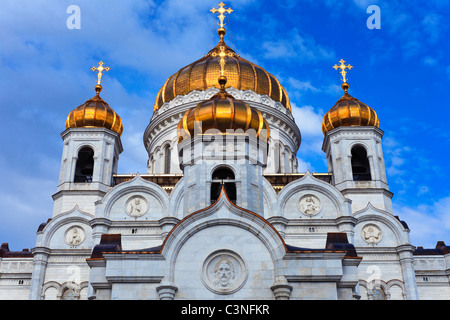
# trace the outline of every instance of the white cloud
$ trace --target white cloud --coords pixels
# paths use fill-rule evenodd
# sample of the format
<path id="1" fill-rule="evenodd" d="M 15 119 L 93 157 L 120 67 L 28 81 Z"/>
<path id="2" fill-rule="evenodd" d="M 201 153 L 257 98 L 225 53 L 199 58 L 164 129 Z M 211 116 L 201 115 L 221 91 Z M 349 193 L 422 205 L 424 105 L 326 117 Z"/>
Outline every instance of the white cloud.
<path id="1" fill-rule="evenodd" d="M 288 82 L 291 88 L 302 91 L 306 91 L 317 92 L 319 91 L 319 89 L 313 86 L 310 81 L 301 81 L 297 79 L 290 77 L 288 78 Z"/>
<path id="2" fill-rule="evenodd" d="M 311 172 L 315 171 L 313 166 L 310 162 L 306 161 L 301 158 L 297 158 L 298 166 L 297 168 L 298 172 L 303 173 L 307 171 L 308 170 Z"/>
<path id="3" fill-rule="evenodd" d="M 335 58 L 335 54 L 333 50 L 329 48 L 326 48 L 316 43 L 316 41 L 310 36 L 300 36 L 298 29 L 293 29 L 288 35 L 288 38 L 281 38 L 275 41 L 266 41 L 262 44 L 263 54 L 266 59 L 283 59 L 287 60 L 295 58 L 296 63 L 301 64 L 313 61 L 324 60 L 331 60 Z"/>
<path id="4" fill-rule="evenodd" d="M 431 204 L 427 205 L 410 206 L 404 205 L 396 205 L 394 201 L 394 214 L 407 223 L 410 230 L 411 243 L 416 246 L 422 246 L 426 248 L 434 248 L 437 241 L 445 241 L 447 245 L 450 243 L 450 196 L 441 199 Z"/>
<path id="5" fill-rule="evenodd" d="M 309 105 L 298 107 L 295 103 L 291 103 L 292 111 L 295 121 L 301 132 L 302 136 L 302 142 L 297 156 L 298 160 L 298 172 L 305 172 L 307 169 L 312 172 L 327 172 L 326 160 L 325 153 L 321 150 L 324 136 L 321 130 L 322 119 L 323 117 L 323 111 L 321 110 L 316 111 L 314 107 Z"/>
<path id="6" fill-rule="evenodd" d="M 291 103 L 292 110 L 292 114 L 294 117 L 296 123 L 299 127 L 303 136 L 308 137 L 312 137 L 316 138 L 319 137 L 323 140 L 323 134 L 321 130 L 321 126 L 324 113 L 320 110 L 316 111 L 314 107 L 309 105 L 298 107 L 295 103 Z"/>

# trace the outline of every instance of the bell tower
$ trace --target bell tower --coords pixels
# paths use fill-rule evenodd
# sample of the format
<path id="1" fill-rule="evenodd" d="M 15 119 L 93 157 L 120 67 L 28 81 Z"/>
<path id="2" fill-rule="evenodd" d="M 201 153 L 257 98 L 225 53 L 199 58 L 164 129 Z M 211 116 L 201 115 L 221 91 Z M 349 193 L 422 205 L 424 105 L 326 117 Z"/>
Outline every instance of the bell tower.
<path id="1" fill-rule="evenodd" d="M 243 101 L 236 100 L 224 90 L 226 78 L 222 76 L 219 80 L 222 89 L 210 99 L 186 111 L 177 128 L 179 139 L 178 146 L 180 169 L 184 172 L 185 196 L 184 201 L 185 215 L 209 206 L 216 201 L 223 187 L 230 201 L 243 208 L 250 210 L 263 216 L 263 195 L 262 184 L 263 170 L 267 164 L 268 140 L 270 133 L 269 125 L 260 112 Z"/>
<path id="2" fill-rule="evenodd" d="M 347 82 L 347 70 L 353 68 L 350 64 L 346 65 L 342 58 L 340 64 L 333 67 L 340 70 L 342 77 L 344 94 L 324 116 L 322 124 L 322 130 L 324 134 L 322 149 L 327 155 L 328 171 L 333 174 L 332 184 L 346 196 L 353 201 L 352 206 L 353 211 L 365 208 L 369 202 L 381 209 L 392 212 L 392 205 L 391 200 L 393 195 L 389 190 L 387 182 L 382 145 L 382 138 L 384 133 L 379 127 L 379 118 L 374 110 L 348 93 L 349 86 Z"/>
<path id="3" fill-rule="evenodd" d="M 121 117 L 99 96 L 102 90 L 101 79 L 104 71 L 109 71 L 110 67 L 104 67 L 101 60 L 98 66 L 91 69 L 98 72 L 98 79 L 95 87 L 96 95 L 69 113 L 65 125 L 66 130 L 61 134 L 64 144 L 57 192 L 53 195 L 54 203 L 53 217 L 59 214 L 71 210 L 76 204 L 84 211 L 94 213 L 94 203 L 99 199 L 109 190 L 113 183 L 113 174 L 117 172 L 119 156 L 123 149 L 120 138 L 123 128 Z"/>
<path id="4" fill-rule="evenodd" d="M 236 54 L 226 46 L 223 39 L 226 33 L 223 21 L 225 17 L 224 13 L 231 13 L 233 9 L 224 9 L 222 2 L 218 10 L 214 9 L 210 12 L 221 13 L 218 17 L 220 21 L 218 32 L 220 39 L 219 46 L 212 56 L 217 59 L 220 67 L 220 74 L 217 80 L 221 90 L 209 99 L 186 111 L 177 126 L 178 146 L 180 168 L 184 174 L 184 209 L 186 215 L 196 211 L 211 206 L 218 198 L 223 188 L 229 200 L 238 206 L 259 214 L 263 217 L 263 168 L 267 166 L 268 141 L 270 134 L 269 124 L 263 117 L 261 112 L 247 103 L 236 99 L 225 90 L 227 79 L 224 72 L 226 63 L 225 58 Z"/>

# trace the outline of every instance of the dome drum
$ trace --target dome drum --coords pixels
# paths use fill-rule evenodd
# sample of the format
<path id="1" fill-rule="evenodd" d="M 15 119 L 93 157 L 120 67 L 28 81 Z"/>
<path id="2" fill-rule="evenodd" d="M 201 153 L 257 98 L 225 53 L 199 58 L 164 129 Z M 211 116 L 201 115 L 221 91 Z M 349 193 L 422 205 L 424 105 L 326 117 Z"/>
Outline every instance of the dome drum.
<path id="1" fill-rule="evenodd" d="M 186 111 L 182 118 L 179 122 L 177 128 L 177 132 L 180 142 L 197 134 L 203 134 L 211 129 L 215 129 L 224 134 L 240 129 L 245 133 L 255 132 L 257 138 L 261 139 L 267 142 L 270 135 L 270 129 L 269 125 L 262 115 L 260 111 L 252 107 L 247 103 L 235 99 L 223 90 L 208 100 L 198 104 L 197 106 Z"/>

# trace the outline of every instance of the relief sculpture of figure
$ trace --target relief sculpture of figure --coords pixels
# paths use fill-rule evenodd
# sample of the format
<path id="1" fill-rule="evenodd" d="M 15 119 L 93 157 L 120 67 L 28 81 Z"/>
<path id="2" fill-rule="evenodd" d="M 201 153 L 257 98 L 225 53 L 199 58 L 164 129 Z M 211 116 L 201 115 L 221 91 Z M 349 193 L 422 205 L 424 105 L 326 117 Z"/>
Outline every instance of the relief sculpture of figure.
<path id="1" fill-rule="evenodd" d="M 74 227 L 76 228 L 72 228 L 67 235 L 67 243 L 70 245 L 75 246 L 79 244 L 83 241 L 83 236 L 78 228 Z"/>
<path id="2" fill-rule="evenodd" d="M 135 216 L 139 216 L 141 215 L 141 211 L 142 207 L 139 198 L 135 198 L 134 201 L 130 202 L 130 215 Z"/>
<path id="3" fill-rule="evenodd" d="M 320 203 L 319 199 L 315 200 L 313 196 L 308 196 L 304 198 L 303 198 L 300 203 L 300 211 L 307 215 L 314 215 L 318 213 L 320 209 Z"/>
<path id="4" fill-rule="evenodd" d="M 369 243 L 374 244 L 380 241 L 381 237 L 381 232 L 379 229 L 372 226 L 368 226 L 364 228 L 362 232 L 364 240 Z"/>
<path id="5" fill-rule="evenodd" d="M 221 259 L 216 265 L 214 269 L 215 278 L 214 282 L 214 286 L 219 287 L 226 288 L 231 286 L 233 281 L 235 277 L 235 272 L 234 267 L 232 263 L 226 259 Z"/>

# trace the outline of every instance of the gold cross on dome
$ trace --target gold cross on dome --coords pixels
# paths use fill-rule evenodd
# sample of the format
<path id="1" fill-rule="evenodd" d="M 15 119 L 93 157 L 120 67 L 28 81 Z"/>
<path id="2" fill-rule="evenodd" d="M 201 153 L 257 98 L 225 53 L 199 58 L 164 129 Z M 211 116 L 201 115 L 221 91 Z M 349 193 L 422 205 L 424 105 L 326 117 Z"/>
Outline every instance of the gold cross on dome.
<path id="1" fill-rule="evenodd" d="M 210 11 L 213 13 L 220 13 L 220 15 L 218 17 L 220 21 L 219 27 L 223 28 L 225 24 L 223 22 L 225 18 L 224 12 L 225 13 L 232 14 L 230 13 L 234 11 L 230 8 L 225 9 L 224 6 L 226 5 L 222 2 L 217 5 L 219 5 L 219 9 L 213 8 Z"/>
<path id="2" fill-rule="evenodd" d="M 100 85 L 102 81 L 101 82 L 102 75 L 103 77 L 103 72 L 107 72 L 111 69 L 107 66 L 105 67 L 103 67 L 104 62 L 102 61 L 101 61 L 97 64 L 100 66 L 96 67 L 92 67 L 91 70 L 95 72 L 96 71 L 98 71 L 97 78 L 98 76 L 97 84 Z"/>
<path id="3" fill-rule="evenodd" d="M 226 53 L 225 48 L 225 46 L 220 46 L 220 50 L 219 53 L 213 52 L 210 56 L 217 57 L 217 55 L 220 59 L 219 64 L 221 68 L 221 76 L 224 76 L 224 69 L 226 62 L 225 63 L 225 58 L 226 56 L 233 57 L 234 55 L 234 53 L 232 52 Z"/>
<path id="4" fill-rule="evenodd" d="M 347 71 L 345 71 L 346 69 L 350 70 L 354 67 L 349 64 L 346 66 L 345 64 L 346 60 L 345 62 L 342 58 L 339 62 L 340 62 L 340 65 L 335 65 L 332 67 L 336 70 L 340 69 L 341 70 L 340 72 L 343 78 L 341 80 L 345 83 L 347 82 L 347 78 L 346 77 Z"/>

